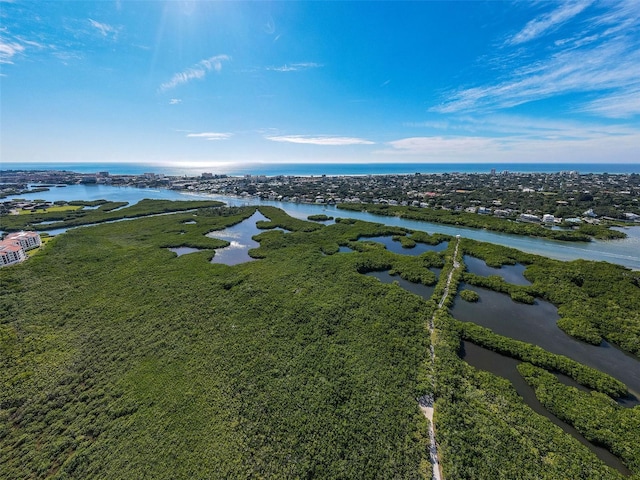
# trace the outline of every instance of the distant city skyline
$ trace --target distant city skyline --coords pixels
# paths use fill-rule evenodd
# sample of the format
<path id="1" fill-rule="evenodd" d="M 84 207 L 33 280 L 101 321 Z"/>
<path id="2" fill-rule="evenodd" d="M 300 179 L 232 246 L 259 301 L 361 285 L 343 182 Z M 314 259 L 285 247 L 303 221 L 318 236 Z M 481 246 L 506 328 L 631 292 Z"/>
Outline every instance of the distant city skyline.
<path id="1" fill-rule="evenodd" d="M 0 0 L 0 155 L 2 163 L 141 163 L 203 169 L 249 163 L 635 163 L 640 161 L 640 1 L 634 0 L 547 2 L 374 2 L 41 1 Z"/>

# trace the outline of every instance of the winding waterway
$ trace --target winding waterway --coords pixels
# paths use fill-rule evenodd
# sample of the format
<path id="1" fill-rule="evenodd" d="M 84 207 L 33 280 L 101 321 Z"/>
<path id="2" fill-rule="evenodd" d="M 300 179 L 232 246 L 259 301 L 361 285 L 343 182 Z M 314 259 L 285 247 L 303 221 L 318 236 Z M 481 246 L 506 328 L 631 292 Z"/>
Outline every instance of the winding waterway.
<path id="1" fill-rule="evenodd" d="M 532 387 L 528 385 L 522 376 L 518 373 L 517 366 L 520 361 L 483 348 L 469 342 L 463 342 L 462 356 L 465 361 L 476 368 L 487 371 L 507 379 L 511 382 L 517 392 L 531 409 L 537 413 L 544 416 L 586 446 L 601 460 L 608 465 L 616 469 L 625 475 L 631 475 L 630 471 L 620 459 L 604 448 L 593 444 L 586 439 L 575 428 L 561 420 L 547 410 L 538 400 Z"/>
<path id="2" fill-rule="evenodd" d="M 490 329 L 498 334 L 537 345 L 553 353 L 564 355 L 608 374 L 625 383 L 633 395 L 640 398 L 640 360 L 621 351 L 604 340 L 599 347 L 582 342 L 571 337 L 558 328 L 557 323 L 559 316 L 556 307 L 550 303 L 537 299 L 534 305 L 523 304 L 512 301 L 508 295 L 469 285 L 461 284 L 460 289 L 469 289 L 478 293 L 481 299 L 476 303 L 469 303 L 457 297 L 451 311 L 452 315 L 458 320 L 475 323 Z"/>
<path id="3" fill-rule="evenodd" d="M 361 212 L 343 211 L 331 206 L 264 201 L 253 197 L 244 198 L 216 195 L 197 195 L 162 189 L 144 189 L 98 185 L 75 185 L 44 192 L 19 195 L 18 198 L 52 200 L 98 200 L 125 201 L 132 205 L 145 198 L 173 200 L 184 200 L 196 197 L 222 201 L 232 206 L 255 205 L 268 205 L 280 208 L 293 217 L 305 219 L 310 215 L 324 214 L 336 217 L 346 217 L 427 232 L 461 236 L 515 248 L 524 251 L 561 260 L 585 259 L 598 261 L 603 260 L 640 270 L 640 227 L 625 229 L 628 238 L 623 240 L 583 242 L 562 242 L 539 238 L 526 237 L 473 229 L 428 223 L 394 217 L 378 216 Z M 480 303 L 472 304 L 457 299 L 452 310 L 453 316 L 463 321 L 471 321 L 490 328 L 497 333 L 538 345 L 552 352 L 562 354 L 607 373 L 625 382 L 633 393 L 640 394 L 640 361 L 604 342 L 598 347 L 579 342 L 558 329 L 556 322 L 558 318 L 557 309 L 549 303 L 538 300 L 534 306 L 515 303 L 506 295 L 475 287 L 461 286 L 477 291 L 480 295 Z M 249 249 L 260 245 L 249 238 L 260 232 L 255 225 L 256 220 L 266 220 L 259 212 L 249 219 L 225 230 L 209 233 L 214 237 L 230 240 L 231 246 L 217 250 L 211 262 L 233 264 L 252 260 L 247 253 Z M 518 391 L 536 412 L 544 408 L 536 403 L 530 389 L 515 370 L 516 361 L 466 343 L 466 360 L 473 365 L 504 376 L 512 381 Z M 511 283 L 528 284 L 522 275 L 523 265 L 493 269 L 479 260 L 466 257 L 465 262 L 471 270 L 481 275 L 499 274 Z M 398 277 L 392 277 L 386 272 L 373 272 L 368 274 L 386 283 L 395 282 L 400 286 L 428 299 L 433 292 L 433 287 L 412 284 Z M 437 246 L 425 246 L 419 243 L 414 249 L 404 249 L 389 237 L 362 239 L 383 242 L 388 250 L 414 255 L 425 251 L 446 248 L 445 242 Z M 568 432 L 571 427 L 556 419 L 556 423 Z M 618 459 L 606 458 L 607 463 L 611 465 Z M 179 250 L 176 254 L 188 254 L 187 250 Z M 609 453 L 599 452 L 602 459 Z M 340 252 L 349 252 L 344 246 Z M 577 438 L 577 432 L 569 432 Z"/>
<path id="4" fill-rule="evenodd" d="M 628 238 L 620 240 L 581 242 L 563 242 L 540 238 L 528 237 L 454 226 L 442 225 L 393 217 L 373 215 L 368 213 L 339 210 L 335 206 L 267 201 L 252 197 L 240 197 L 217 195 L 200 195 L 164 189 L 141 189 L 133 187 L 122 187 L 102 185 L 72 185 L 62 188 L 53 188 L 48 191 L 15 196 L 26 199 L 42 199 L 47 201 L 68 200 L 94 200 L 103 199 L 115 201 L 126 201 L 133 205 L 143 198 L 177 200 L 193 199 L 194 196 L 221 201 L 233 206 L 252 205 L 271 205 L 282 209 L 292 216 L 305 219 L 310 215 L 323 214 L 335 217 L 352 218 L 415 230 L 461 236 L 473 239 L 511 247 L 527 252 L 561 260 L 583 259 L 615 263 L 640 271 L 640 227 L 632 227 L 624 230 Z"/>
<path id="5" fill-rule="evenodd" d="M 215 250 L 215 254 L 210 263 L 219 263 L 229 265 L 235 265 L 255 260 L 255 259 L 249 256 L 249 250 L 255 248 L 259 248 L 260 244 L 252 238 L 254 236 L 265 231 L 257 228 L 256 223 L 259 221 L 268 221 L 270 220 L 257 211 L 251 217 L 237 224 L 222 230 L 210 231 L 206 236 L 225 240 L 231 243 L 229 246 L 221 248 Z"/>

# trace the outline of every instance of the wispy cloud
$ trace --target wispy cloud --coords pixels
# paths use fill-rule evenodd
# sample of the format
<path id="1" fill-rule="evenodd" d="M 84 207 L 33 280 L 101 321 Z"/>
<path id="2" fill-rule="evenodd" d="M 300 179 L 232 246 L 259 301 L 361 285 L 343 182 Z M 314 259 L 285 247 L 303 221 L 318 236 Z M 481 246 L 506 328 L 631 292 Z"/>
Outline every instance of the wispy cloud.
<path id="1" fill-rule="evenodd" d="M 604 96 L 589 103 L 583 107 L 583 111 L 612 118 L 630 118 L 640 113 L 640 83 L 636 90 L 615 93 Z"/>
<path id="2" fill-rule="evenodd" d="M 635 94 L 640 88 L 640 39 L 637 34 L 637 27 L 640 23 L 640 9 L 636 0 L 635 7 L 624 0 L 608 8 L 606 13 L 592 17 L 579 36 L 547 46 L 551 53 L 544 57 L 518 65 L 498 81 L 451 91 L 440 105 L 432 107 L 431 111 L 442 113 L 473 112 L 488 112 L 510 108 L 529 102 L 570 94 L 583 94 L 574 98 L 574 110 L 613 117 L 622 117 L 640 113 L 640 109 L 616 100 L 624 98 L 635 99 Z M 547 22 L 538 19 L 540 24 L 535 31 L 539 35 L 543 33 L 545 24 L 549 28 L 561 21 L 567 21 L 591 3 L 581 2 L 562 7 L 547 15 Z M 523 30 L 517 37 L 519 44 L 534 37 L 534 28 Z M 508 50 L 499 54 L 514 60 L 513 52 Z M 607 99 L 614 101 L 615 107 L 606 108 Z M 627 30 L 619 30 L 619 24 L 627 24 Z M 519 55 L 523 58 L 531 58 L 526 55 Z M 585 98 L 588 93 L 592 98 Z"/>
<path id="3" fill-rule="evenodd" d="M 543 35 L 549 31 L 554 29 L 578 15 L 589 6 L 593 3 L 593 0 L 584 0 L 575 2 L 567 2 L 556 9 L 528 22 L 522 30 L 508 40 L 508 44 L 516 45 L 530 41 Z"/>
<path id="4" fill-rule="evenodd" d="M 266 139 L 277 142 L 300 144 L 331 146 L 362 145 L 371 145 L 376 143 L 362 138 L 348 137 L 324 136 L 286 135 L 279 135 L 275 136 L 265 136 Z"/>
<path id="5" fill-rule="evenodd" d="M 306 62 L 302 63 L 298 63 L 286 64 L 282 66 L 273 66 L 265 68 L 269 71 L 286 72 L 292 72 L 317 68 L 323 67 L 323 65 L 318 63 L 310 62 Z"/>
<path id="6" fill-rule="evenodd" d="M 200 133 L 190 133 L 186 135 L 189 138 L 199 138 L 211 141 L 225 140 L 230 138 L 233 135 L 230 133 L 206 132 Z"/>
<path id="7" fill-rule="evenodd" d="M 9 41 L 4 39 L 0 37 L 0 63 L 11 64 L 13 57 L 24 52 L 25 46 L 22 44 L 15 41 Z"/>
<path id="8" fill-rule="evenodd" d="M 177 73 L 167 82 L 160 85 L 159 92 L 164 92 L 191 81 L 191 80 L 204 78 L 208 72 L 214 70 L 219 73 L 222 69 L 222 63 L 230 60 L 230 57 L 226 55 L 216 55 L 203 60 L 202 60 L 193 66 L 181 72 Z"/>
<path id="9" fill-rule="evenodd" d="M 102 36 L 106 38 L 108 37 L 114 40 L 116 39 L 122 27 L 115 27 L 108 24 L 99 22 L 89 18 L 90 25 L 96 29 Z"/>
<path id="10" fill-rule="evenodd" d="M 434 155 L 441 156 L 444 154 L 448 155 L 471 154 L 489 148 L 495 149 L 497 140 L 484 137 L 411 137 L 388 142 L 388 144 L 393 150 L 386 150 L 385 153 L 398 153 L 414 155 Z"/>
<path id="11" fill-rule="evenodd" d="M 176 105 L 182 103 L 182 101 L 181 99 L 173 98 L 169 100 L 169 104 L 172 105 Z"/>
<path id="12" fill-rule="evenodd" d="M 421 122 L 407 122 L 402 125 L 411 128 L 423 128 L 434 132 L 438 135 L 448 136 L 463 135 L 501 137 L 516 137 L 520 139 L 587 139 L 611 136 L 623 136 L 632 134 L 637 131 L 631 126 L 598 122 L 591 122 L 548 119 L 517 115 L 500 114 L 482 115 L 473 115 L 451 116 L 446 120 L 433 120 Z"/>
<path id="13" fill-rule="evenodd" d="M 515 160 L 525 163 L 542 163 L 601 162 L 604 157 L 614 162 L 627 163 L 637 161 L 637 146 L 640 141 L 640 133 L 635 132 L 628 135 L 618 136 L 607 136 L 595 135 L 587 138 L 541 139 L 521 137 L 493 138 L 474 136 L 454 136 L 418 137 L 404 138 L 387 143 L 387 148 L 373 152 L 375 154 L 397 156 L 408 156 L 418 158 L 422 161 L 444 162 L 448 161 L 463 162 L 494 163 L 511 162 Z"/>

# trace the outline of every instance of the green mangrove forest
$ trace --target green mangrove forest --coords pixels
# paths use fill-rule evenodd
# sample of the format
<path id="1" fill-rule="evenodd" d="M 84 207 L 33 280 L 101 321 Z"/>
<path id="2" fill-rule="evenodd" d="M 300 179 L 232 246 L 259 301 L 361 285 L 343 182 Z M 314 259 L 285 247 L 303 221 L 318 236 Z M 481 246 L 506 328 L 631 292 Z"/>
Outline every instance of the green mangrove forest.
<path id="1" fill-rule="evenodd" d="M 548 301 L 559 307 L 560 326 L 568 335 L 595 344 L 604 338 L 629 354 L 640 355 L 640 272 L 601 262 L 562 262 L 480 242 L 342 218 L 329 225 L 294 218 L 274 207 L 227 207 L 215 202 L 146 201 L 130 206 L 98 201 L 92 209 L 1 217 L 3 230 L 84 225 L 52 238 L 24 263 L 0 269 L 0 478 L 14 479 L 224 479 L 228 478 L 431 479 L 429 422 L 419 409 L 418 398 L 432 394 L 438 456 L 445 479 L 640 479 L 640 406 L 622 407 L 616 401 L 628 394 L 626 385 L 605 373 L 539 347 L 496 334 L 487 328 L 456 320 L 450 313 L 460 282 L 506 294 L 518 302 Z M 543 416 L 533 412 L 507 379 L 470 366 L 460 355 L 463 340 L 520 360 L 519 372 L 547 410 L 620 459 L 626 471 L 605 464 L 590 449 Z M 268 219 L 257 222 L 259 247 L 248 251 L 254 261 L 231 266 L 210 261 L 231 242 L 215 233 L 248 220 L 257 210 Z M 465 271 L 463 255 L 478 257 L 493 266 L 524 264 L 530 285 L 513 285 L 496 276 L 484 277 Z M 429 299 L 363 274 L 384 271 L 408 281 L 434 288 Z M 419 244 L 435 246 L 448 241 L 447 249 L 412 255 L 395 254 L 371 238 L 389 236 L 409 252 Z M 569 376 L 581 389 L 559 383 L 558 374 Z M 189 247 L 198 251 L 178 256 L 170 248 Z"/>
<path id="2" fill-rule="evenodd" d="M 626 234 L 617 230 L 612 230 L 605 225 L 582 224 L 574 229 L 555 230 L 536 223 L 518 222 L 503 218 L 487 215 L 444 209 L 423 208 L 412 206 L 400 206 L 383 204 L 343 203 L 336 206 L 341 209 L 348 211 L 361 211 L 384 216 L 396 216 L 407 219 L 489 230 L 504 233 L 540 237 L 563 241 L 574 241 L 589 242 L 592 238 L 603 239 L 612 239 L 625 238 Z"/>

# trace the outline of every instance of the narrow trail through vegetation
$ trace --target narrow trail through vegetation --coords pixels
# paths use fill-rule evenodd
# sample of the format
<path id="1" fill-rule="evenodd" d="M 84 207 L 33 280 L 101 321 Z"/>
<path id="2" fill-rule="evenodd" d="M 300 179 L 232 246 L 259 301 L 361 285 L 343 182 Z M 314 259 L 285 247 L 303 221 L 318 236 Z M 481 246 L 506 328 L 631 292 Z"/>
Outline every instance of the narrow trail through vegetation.
<path id="1" fill-rule="evenodd" d="M 432 478 L 435 480 L 441 480 L 443 478 L 440 465 L 435 437 L 435 429 L 433 420 L 434 414 L 434 399 L 432 394 L 428 394 L 419 398 L 419 405 L 422 412 L 429 421 L 430 455 L 431 462 L 433 466 L 433 473 Z M 438 304 L 438 308 L 433 314 L 429 320 L 429 330 L 431 336 L 434 331 L 434 323 L 437 312 L 444 307 L 450 290 L 450 285 L 452 281 L 454 273 L 460 268 L 461 264 L 457 260 L 460 238 L 456 236 L 456 243 L 453 258 L 453 267 L 448 275 L 446 285 L 441 298 Z M 431 359 L 433 363 L 435 359 L 435 352 L 432 344 L 430 348 Z"/>

